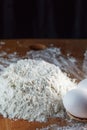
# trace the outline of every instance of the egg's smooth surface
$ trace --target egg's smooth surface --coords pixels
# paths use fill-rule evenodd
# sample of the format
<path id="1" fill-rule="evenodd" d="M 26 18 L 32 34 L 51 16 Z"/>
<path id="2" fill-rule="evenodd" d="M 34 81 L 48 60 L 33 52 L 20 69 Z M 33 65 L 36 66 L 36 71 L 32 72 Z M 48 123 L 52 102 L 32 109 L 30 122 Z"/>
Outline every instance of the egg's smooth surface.
<path id="1" fill-rule="evenodd" d="M 87 89 L 87 79 L 83 79 L 85 80 L 80 81 L 78 85 L 77 86 L 78 88 Z"/>
<path id="2" fill-rule="evenodd" d="M 64 96 L 63 101 L 64 106 L 67 112 L 68 112 L 74 116 L 80 118 L 87 118 L 87 91 L 84 89 L 74 89 L 70 91 Z"/>

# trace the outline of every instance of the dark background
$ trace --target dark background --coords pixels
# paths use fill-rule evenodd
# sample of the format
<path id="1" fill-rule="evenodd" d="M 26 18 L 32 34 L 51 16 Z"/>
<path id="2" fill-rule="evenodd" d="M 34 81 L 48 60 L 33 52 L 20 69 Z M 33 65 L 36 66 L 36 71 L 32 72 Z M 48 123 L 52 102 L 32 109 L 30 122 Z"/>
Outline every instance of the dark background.
<path id="1" fill-rule="evenodd" d="M 13 38 L 87 38 L 87 4 L 86 0 L 20 0 L 0 0 L 0 37 L 1 39 Z"/>

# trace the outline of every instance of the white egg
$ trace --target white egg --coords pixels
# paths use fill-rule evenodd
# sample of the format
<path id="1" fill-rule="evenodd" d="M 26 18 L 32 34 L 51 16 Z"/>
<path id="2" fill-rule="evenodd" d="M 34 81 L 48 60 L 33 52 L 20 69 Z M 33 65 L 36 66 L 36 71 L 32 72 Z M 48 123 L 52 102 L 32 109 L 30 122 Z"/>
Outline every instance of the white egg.
<path id="1" fill-rule="evenodd" d="M 78 88 L 87 89 L 87 79 L 83 79 L 85 80 L 80 81 L 78 85 L 77 86 Z"/>
<path id="2" fill-rule="evenodd" d="M 80 118 L 87 118 L 87 90 L 83 89 L 74 89 L 70 91 L 64 96 L 63 101 L 64 106 L 67 112 L 68 112 L 74 116 Z"/>

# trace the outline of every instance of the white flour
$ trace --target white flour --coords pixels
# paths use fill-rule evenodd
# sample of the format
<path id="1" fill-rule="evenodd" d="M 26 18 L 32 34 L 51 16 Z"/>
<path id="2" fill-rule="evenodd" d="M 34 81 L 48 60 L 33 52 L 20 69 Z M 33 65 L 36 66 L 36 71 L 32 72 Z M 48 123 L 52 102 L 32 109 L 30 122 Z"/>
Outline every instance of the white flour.
<path id="1" fill-rule="evenodd" d="M 55 65 L 61 67 L 59 68 L 68 74 L 72 75 L 73 77 L 79 80 L 81 80 L 84 76 L 84 75 L 80 69 L 79 67 L 78 69 L 78 63 L 76 59 L 68 54 L 66 55 L 68 56 L 63 55 L 60 49 L 61 48 L 50 47 L 52 48 L 43 49 L 45 50 L 35 51 L 31 51 L 27 52 L 26 56 L 27 54 L 27 58 L 28 57 L 32 59 L 42 59 L 50 63 L 55 64 Z"/>
<path id="2" fill-rule="evenodd" d="M 87 49 L 84 54 L 83 67 L 83 71 L 86 78 L 87 78 Z"/>
<path id="3" fill-rule="evenodd" d="M 48 127 L 40 129 L 37 128 L 36 130 L 87 130 L 87 124 L 85 123 L 86 124 L 82 123 L 79 123 L 73 122 L 73 124 L 68 126 L 61 127 L 56 124 L 48 126 Z"/>
<path id="4" fill-rule="evenodd" d="M 46 121 L 48 117 L 58 116 L 62 116 L 64 111 L 63 105 L 62 102 L 62 98 L 66 93 L 66 92 L 75 87 L 75 83 L 74 83 L 67 77 L 66 73 L 63 73 L 59 68 L 54 65 L 41 60 L 30 60 L 24 59 L 26 60 L 21 60 L 14 64 L 12 64 L 4 71 L 0 77 L 0 112 L 4 117 L 15 118 L 20 119 L 20 118 L 29 120 L 30 121 Z"/>
<path id="5" fill-rule="evenodd" d="M 78 63 L 76 59 L 73 57 L 69 55 L 71 54 L 67 54 L 67 56 L 63 55 L 60 49 L 61 48 L 51 47 L 46 49 L 39 51 L 41 50 L 37 51 L 32 51 L 26 52 L 26 55 L 21 57 L 18 54 L 18 52 L 9 53 L 9 55 L 7 52 L 3 51 L 0 52 L 0 70 L 3 71 L 5 67 L 9 66 L 12 63 L 16 63 L 18 60 L 27 58 L 36 59 L 41 59 L 50 63 L 55 64 L 55 65 L 61 67 L 59 68 L 68 74 L 68 75 L 72 75 L 75 78 L 81 80 L 84 76 L 84 75 L 81 70 L 81 67 L 79 70 L 78 65 Z"/>

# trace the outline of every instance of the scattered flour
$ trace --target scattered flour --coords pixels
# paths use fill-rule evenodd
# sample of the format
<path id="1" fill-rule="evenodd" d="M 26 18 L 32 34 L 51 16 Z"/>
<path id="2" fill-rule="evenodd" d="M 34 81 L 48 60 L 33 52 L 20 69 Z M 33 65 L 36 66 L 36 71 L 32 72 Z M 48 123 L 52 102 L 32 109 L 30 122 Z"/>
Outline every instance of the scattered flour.
<path id="1" fill-rule="evenodd" d="M 73 122 L 73 124 L 68 126 L 61 127 L 56 124 L 48 126 L 48 127 L 40 129 L 37 128 L 36 130 L 87 130 L 87 124 L 85 123 L 86 124 L 82 123 L 79 123 Z"/>
<path id="2" fill-rule="evenodd" d="M 78 66 L 78 62 L 77 61 L 74 57 L 70 56 L 70 54 L 67 54 L 67 56 L 63 55 L 60 49 L 61 48 L 51 47 L 46 49 L 38 51 L 32 51 L 34 50 L 27 52 L 26 56 L 27 54 L 27 58 L 28 57 L 32 59 L 42 59 L 50 63 L 55 64 L 55 65 L 60 67 L 60 69 L 68 74 L 72 75 L 73 77 L 79 80 L 81 80 L 84 76 L 84 75 L 81 70 Z"/>
<path id="3" fill-rule="evenodd" d="M 48 62 L 57 65 L 55 66 L 59 66 L 62 71 L 67 73 L 69 77 L 69 75 L 71 75 L 75 78 L 79 80 L 81 80 L 84 76 L 82 75 L 84 75 L 81 70 L 81 69 L 78 68 L 78 63 L 76 59 L 69 54 L 66 55 L 68 56 L 63 55 L 60 48 L 53 47 L 49 47 L 49 48 L 42 50 L 36 51 L 32 51 L 26 52 L 26 55 L 21 57 L 19 56 L 17 52 L 10 53 L 8 54 L 7 52 L 3 51 L 0 52 L 0 65 L 1 63 L 0 71 L 1 69 L 0 74 L 2 70 L 3 71 L 5 67 L 9 66 L 12 63 L 16 63 L 18 60 L 27 58 L 34 59 L 41 59 Z"/>
<path id="4" fill-rule="evenodd" d="M 0 41 L 0 45 L 5 45 L 5 42 L 4 41 Z"/>
<path id="5" fill-rule="evenodd" d="M 83 71 L 85 75 L 86 79 L 87 77 L 87 49 L 84 54 L 83 67 Z"/>
<path id="6" fill-rule="evenodd" d="M 66 93 L 66 92 L 75 87 L 76 84 L 75 83 L 71 81 L 71 79 L 67 77 L 67 74 L 62 72 L 59 67 L 57 67 L 54 65 L 46 62 L 42 60 L 34 60 L 28 59 L 30 60 L 24 59 L 26 60 L 20 60 L 16 63 L 12 64 L 4 70 L 4 71 L 0 77 L 0 113 L 5 117 L 14 118 L 21 119 L 19 118 L 25 119 L 31 121 L 41 121 L 39 122 L 45 121 L 50 117 L 59 116 L 61 117 L 63 115 L 64 109 L 62 102 L 62 98 Z"/>

